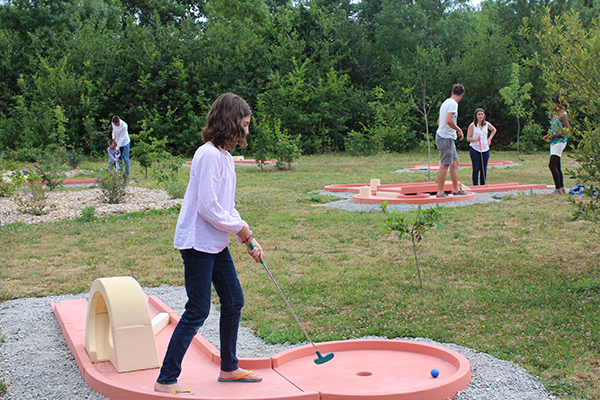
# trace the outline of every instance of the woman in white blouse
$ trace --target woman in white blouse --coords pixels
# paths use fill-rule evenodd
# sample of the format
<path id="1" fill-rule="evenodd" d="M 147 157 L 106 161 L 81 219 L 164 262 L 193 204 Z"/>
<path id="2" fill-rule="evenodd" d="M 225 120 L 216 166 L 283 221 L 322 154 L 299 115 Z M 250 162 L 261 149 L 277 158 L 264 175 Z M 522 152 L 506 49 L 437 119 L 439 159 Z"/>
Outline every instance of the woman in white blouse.
<path id="1" fill-rule="evenodd" d="M 473 185 L 477 186 L 480 180 L 481 185 L 485 185 L 487 174 L 487 166 L 489 158 L 490 146 L 492 139 L 496 133 L 496 128 L 490 123 L 485 120 L 485 111 L 480 107 L 475 110 L 473 123 L 470 124 L 467 135 L 467 141 L 470 142 L 470 154 L 473 170 L 472 175 Z"/>
<path id="2" fill-rule="evenodd" d="M 202 131 L 203 144 L 195 153 L 190 170 L 190 178 L 175 231 L 174 246 L 180 250 L 184 265 L 185 285 L 188 298 L 184 312 L 172 335 L 160 372 L 154 387 L 155 391 L 177 394 L 193 393 L 189 389 L 178 383 L 183 358 L 192 340 L 210 312 L 212 283 L 220 300 L 220 344 L 221 371 L 217 379 L 222 382 L 260 382 L 263 378 L 254 372 L 239 368 L 236 347 L 241 311 L 244 304 L 244 294 L 228 247 L 230 234 L 235 234 L 239 242 L 246 244 L 248 252 L 258 264 L 262 258 L 263 250 L 253 237 L 252 232 L 235 207 L 236 176 L 233 158 L 230 153 L 237 145 L 245 146 L 251 118 L 251 109 L 242 98 L 232 93 L 224 93 L 214 102 L 207 116 L 207 125 Z"/>

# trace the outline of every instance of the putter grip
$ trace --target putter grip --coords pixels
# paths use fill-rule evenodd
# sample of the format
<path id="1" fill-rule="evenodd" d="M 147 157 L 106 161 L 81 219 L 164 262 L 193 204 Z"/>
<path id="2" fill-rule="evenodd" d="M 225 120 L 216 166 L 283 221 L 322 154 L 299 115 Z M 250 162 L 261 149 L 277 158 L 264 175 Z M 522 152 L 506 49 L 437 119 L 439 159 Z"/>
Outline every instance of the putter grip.
<path id="1" fill-rule="evenodd" d="M 255 248 L 254 244 L 252 242 L 251 240 L 249 246 L 251 250 L 254 250 Z M 263 262 L 262 257 L 260 261 L 263 265 L 264 264 L 264 260 Z"/>

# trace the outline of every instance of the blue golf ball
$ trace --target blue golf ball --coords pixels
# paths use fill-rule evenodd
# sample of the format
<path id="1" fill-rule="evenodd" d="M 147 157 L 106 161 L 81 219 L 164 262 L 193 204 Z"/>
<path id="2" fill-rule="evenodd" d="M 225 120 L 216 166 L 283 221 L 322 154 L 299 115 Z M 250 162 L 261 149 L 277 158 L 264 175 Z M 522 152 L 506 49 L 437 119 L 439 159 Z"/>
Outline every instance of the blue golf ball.
<path id="1" fill-rule="evenodd" d="M 431 375 L 433 378 L 437 378 L 439 375 L 439 371 L 436 369 L 432 369 L 431 371 Z"/>

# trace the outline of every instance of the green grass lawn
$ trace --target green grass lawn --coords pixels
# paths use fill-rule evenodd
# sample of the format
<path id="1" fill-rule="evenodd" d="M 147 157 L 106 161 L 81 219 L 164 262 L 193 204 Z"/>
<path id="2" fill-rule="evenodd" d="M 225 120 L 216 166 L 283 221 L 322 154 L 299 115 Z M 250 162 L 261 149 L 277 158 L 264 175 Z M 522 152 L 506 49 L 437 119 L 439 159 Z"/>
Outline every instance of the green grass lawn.
<path id="1" fill-rule="evenodd" d="M 370 335 L 394 337 L 426 337 L 442 342 L 452 342 L 517 363 L 541 379 L 548 389 L 564 399 L 600 399 L 600 303 L 599 232 L 597 224 L 572 220 L 573 207 L 566 196 L 548 195 L 513 196 L 498 203 L 480 204 L 444 209 L 444 231 L 431 231 L 418 248 L 424 287 L 419 286 L 410 242 L 379 230 L 386 216 L 378 212 L 350 212 L 322 206 L 336 198 L 309 193 L 330 184 L 368 183 L 371 178 L 379 178 L 382 184 L 427 181 L 427 172 L 395 174 L 390 172 L 428 162 L 426 154 L 414 153 L 357 157 L 330 155 L 302 157 L 291 171 L 281 172 L 273 168 L 238 167 L 237 207 L 264 248 L 267 265 L 315 341 L 347 339 Z M 1 280 L 0 299 L 86 292 L 96 277 L 131 275 L 143 286 L 183 285 L 181 259 L 171 245 L 178 212 L 172 210 L 111 217 L 91 223 L 74 221 L 33 226 L 14 224 L 0 228 Z M 305 339 L 261 266 L 252 262 L 242 246 L 233 241 L 230 248 L 245 290 L 244 324 L 268 342 L 301 341 Z M 504 169 L 488 169 L 488 183 L 552 184 L 547 152 L 525 156 L 520 162 L 514 152 L 492 153 L 491 160 L 509 160 L 522 165 Z M 143 187 L 153 185 L 134 164 L 132 174 Z M 468 185 L 471 181 L 471 169 L 459 170 L 459 180 Z M 468 152 L 460 153 L 461 162 L 469 162 Z M 576 184 L 565 178 L 567 188 Z M 432 162 L 437 164 L 437 153 L 433 153 Z"/>

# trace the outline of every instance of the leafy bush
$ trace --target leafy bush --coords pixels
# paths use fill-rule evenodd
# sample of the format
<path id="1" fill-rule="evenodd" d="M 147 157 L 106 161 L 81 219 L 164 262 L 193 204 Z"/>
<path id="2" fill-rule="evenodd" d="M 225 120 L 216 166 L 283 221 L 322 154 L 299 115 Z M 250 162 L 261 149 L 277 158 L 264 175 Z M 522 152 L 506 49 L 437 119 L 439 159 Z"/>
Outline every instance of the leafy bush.
<path id="1" fill-rule="evenodd" d="M 86 160 L 86 158 L 84 154 L 79 150 L 75 149 L 72 150 L 67 152 L 66 151 L 65 160 L 68 166 L 72 169 L 76 169 L 80 164 Z"/>
<path id="2" fill-rule="evenodd" d="M 47 213 L 46 206 L 47 197 L 46 194 L 46 190 L 41 184 L 33 183 L 29 188 L 29 195 L 25 191 L 14 198 L 14 202 L 18 205 L 18 211 L 25 214 L 42 215 Z"/>
<path id="3" fill-rule="evenodd" d="M 272 145 L 275 139 L 274 138 L 273 132 L 269 125 L 268 117 L 263 115 L 256 127 L 257 132 L 254 138 L 253 138 L 251 146 L 254 157 L 262 169 L 265 161 L 272 159 L 274 156 L 272 148 Z"/>
<path id="4" fill-rule="evenodd" d="M 295 138 L 288 134 L 286 130 L 281 128 L 281 120 L 277 118 L 271 118 L 264 115 L 257 127 L 258 133 L 253 143 L 254 156 L 262 168 L 264 162 L 272 158 L 277 158 L 276 165 L 279 170 L 291 169 L 291 164 L 302 154 L 300 146 L 301 135 L 299 133 Z"/>
<path id="5" fill-rule="evenodd" d="M 36 162 L 36 157 L 39 153 L 39 149 L 31 148 L 20 148 L 13 151 L 15 161 L 20 162 Z"/>
<path id="6" fill-rule="evenodd" d="M 533 120 L 529 120 L 522 130 L 521 137 L 521 143 L 520 148 L 523 152 L 528 153 L 532 153 L 536 151 L 541 150 L 547 147 L 548 145 L 543 139 L 544 134 L 542 129 L 539 124 L 535 123 Z"/>
<path id="7" fill-rule="evenodd" d="M 372 125 L 368 127 L 363 126 L 362 132 L 351 131 L 346 138 L 344 142 L 347 152 L 351 154 L 360 155 L 368 155 L 383 151 L 399 152 L 405 152 L 417 146 L 418 142 L 415 132 L 409 130 L 409 123 L 410 119 L 408 115 L 410 108 L 409 103 L 398 101 L 394 99 L 388 99 L 384 89 L 378 87 L 373 90 L 375 101 L 369 103 L 368 105 L 374 115 L 374 121 Z"/>
<path id="8" fill-rule="evenodd" d="M 126 194 L 127 178 L 116 171 L 103 170 L 97 176 L 96 180 L 103 194 L 105 201 L 110 204 L 118 204 L 123 202 Z"/>
<path id="9" fill-rule="evenodd" d="M 384 151 L 403 152 L 412 149 L 417 145 L 417 141 L 415 133 L 408 130 L 410 103 L 399 101 L 387 95 L 384 89 L 377 87 L 373 90 L 375 101 L 368 104 L 370 108 L 375 115 L 374 125 L 368 128 L 369 134 L 376 142 L 378 147 L 378 151 Z"/>
<path id="10" fill-rule="evenodd" d="M 58 174 L 58 171 L 61 167 L 60 159 L 61 155 L 61 151 L 59 150 L 55 153 L 51 150 L 44 151 L 38 151 L 36 155 L 36 164 L 33 165 L 35 169 L 34 173 L 49 190 L 53 190 L 63 185 L 63 183 Z"/>
<path id="11" fill-rule="evenodd" d="M 0 153 L 0 170 L 15 170 L 17 167 L 17 161 L 15 156 L 15 152 L 9 149 L 3 149 Z"/>
<path id="12" fill-rule="evenodd" d="M 92 205 L 93 206 L 88 206 L 84 207 L 81 211 L 81 215 L 80 219 L 85 222 L 92 222 L 96 220 L 97 219 L 96 212 L 96 207 Z"/>
<path id="13" fill-rule="evenodd" d="M 275 154 L 277 160 L 276 163 L 277 168 L 281 170 L 286 169 L 291 169 L 292 162 L 298 158 L 301 154 L 300 143 L 301 135 L 299 135 L 295 138 L 293 138 L 285 132 L 281 132 L 280 130 L 276 130 Z"/>
<path id="14" fill-rule="evenodd" d="M 346 152 L 352 155 L 369 155 L 373 154 L 377 152 L 377 147 L 375 141 L 368 137 L 365 133 L 359 132 L 352 130 L 347 136 L 344 141 L 344 144 Z"/>
<path id="15" fill-rule="evenodd" d="M 63 182 L 58 175 L 55 166 L 51 164 L 49 165 L 40 165 L 34 164 L 35 170 L 33 174 L 37 176 L 40 180 L 49 190 L 53 190 L 61 186 L 62 186 Z"/>
<path id="16" fill-rule="evenodd" d="M 165 147 L 167 143 L 167 138 L 160 139 L 160 140 L 153 136 L 152 137 L 153 128 L 148 126 L 149 122 L 145 120 L 141 121 L 142 129 L 139 134 L 131 134 L 131 140 L 136 142 L 136 146 L 132 148 L 131 153 L 135 158 L 142 168 L 144 168 L 145 176 L 146 178 L 148 174 L 148 170 L 156 160 L 162 152 L 166 152 Z"/>
<path id="17" fill-rule="evenodd" d="M 581 184 L 585 187 L 583 200 L 577 201 L 571 195 L 569 200 L 576 208 L 573 214 L 574 219 L 582 219 L 594 222 L 600 221 L 600 128 L 593 126 L 587 118 L 584 121 L 585 127 L 581 141 L 578 146 L 577 150 L 572 156 L 577 163 L 577 167 L 573 169 L 568 169 L 567 172 L 575 181 Z"/>
<path id="18" fill-rule="evenodd" d="M 22 186 L 25 183 L 26 179 L 25 175 L 20 171 L 4 171 L 0 177 L 0 197 L 9 197 L 16 193 Z"/>
<path id="19" fill-rule="evenodd" d="M 398 153 L 405 152 L 415 147 L 418 143 L 416 135 L 413 131 L 409 131 L 407 126 L 403 125 L 390 125 L 386 126 L 380 125 L 374 131 L 375 142 L 379 143 L 380 151 L 394 152 Z"/>
<path id="20" fill-rule="evenodd" d="M 318 71 L 314 69 L 315 65 L 308 58 L 302 61 L 292 57 L 288 73 L 277 71 L 269 74 L 266 91 L 257 96 L 256 115 L 273 119 L 275 115 L 280 121 L 281 130 L 296 138 L 300 133 L 304 139 L 300 143 L 303 154 L 319 153 L 328 150 L 340 150 L 347 122 L 351 115 L 348 111 L 351 95 L 350 77 L 331 68 L 327 71 L 323 70 Z"/>
<path id="21" fill-rule="evenodd" d="M 152 168 L 152 177 L 157 180 L 157 184 L 165 189 L 172 199 L 183 198 L 186 190 L 186 184 L 180 182 L 178 173 L 184 161 L 179 157 L 174 156 L 167 151 L 162 151 L 156 158 Z"/>
<path id="22" fill-rule="evenodd" d="M 180 199 L 184 197 L 187 189 L 187 185 L 183 183 L 178 180 L 174 180 L 163 183 L 163 186 L 166 191 L 171 199 Z"/>
<path id="23" fill-rule="evenodd" d="M 0 183 L 0 197 L 9 197 L 13 195 L 16 192 L 12 183 Z"/>
<path id="24" fill-rule="evenodd" d="M 155 156 L 155 161 L 153 164 L 151 175 L 155 180 L 156 178 L 158 184 L 162 184 L 168 181 L 177 179 L 179 170 L 182 166 L 183 160 L 179 157 L 174 156 L 167 151 L 162 151 Z"/>

